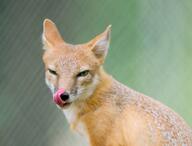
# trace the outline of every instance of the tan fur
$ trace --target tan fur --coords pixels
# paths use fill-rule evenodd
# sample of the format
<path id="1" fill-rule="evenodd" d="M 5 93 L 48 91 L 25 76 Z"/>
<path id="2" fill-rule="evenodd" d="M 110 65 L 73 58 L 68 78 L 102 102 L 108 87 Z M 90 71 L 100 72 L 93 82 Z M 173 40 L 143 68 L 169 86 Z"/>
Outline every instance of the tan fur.
<path id="1" fill-rule="evenodd" d="M 192 146 L 192 131 L 191 129 L 178 114 L 159 102 L 149 97 L 135 91 L 125 86 L 114 79 L 103 70 L 102 65 L 107 52 L 110 38 L 110 27 L 107 28 L 105 32 L 97 36 L 96 38 L 85 44 L 75 45 L 67 44 L 61 37 L 55 25 L 52 21 L 46 19 L 44 22 L 44 27 L 43 40 L 45 51 L 43 58 L 45 64 L 46 78 L 50 84 L 51 84 L 56 88 L 63 88 L 72 93 L 76 89 L 80 90 L 84 89 L 82 94 L 72 100 L 72 104 L 65 109 L 62 109 L 69 121 L 72 129 L 84 134 L 87 138 L 90 145 L 93 146 Z M 74 76 L 76 74 L 83 68 L 81 67 L 90 69 L 90 74 L 86 78 L 78 79 Z M 53 67 L 56 71 L 58 75 L 53 77 L 46 69 Z M 90 92 L 90 95 L 85 93 Z"/>

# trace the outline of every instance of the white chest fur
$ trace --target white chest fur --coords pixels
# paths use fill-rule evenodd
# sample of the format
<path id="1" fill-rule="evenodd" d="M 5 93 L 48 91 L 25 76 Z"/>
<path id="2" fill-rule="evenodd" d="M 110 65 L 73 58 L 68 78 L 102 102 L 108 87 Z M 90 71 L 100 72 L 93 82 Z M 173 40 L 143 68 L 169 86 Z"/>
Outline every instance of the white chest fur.
<path id="1" fill-rule="evenodd" d="M 76 107 L 72 105 L 68 108 L 63 110 L 63 112 L 65 116 L 69 123 L 70 124 L 75 123 L 73 122 L 77 121 L 77 117 L 78 111 Z"/>
<path id="2" fill-rule="evenodd" d="M 65 116 L 66 117 L 68 122 L 70 123 L 68 124 L 75 126 L 73 127 L 72 128 L 85 138 L 86 142 L 88 142 L 89 144 L 87 129 L 84 123 L 77 118 L 78 112 L 79 111 L 75 106 L 71 105 L 68 109 L 63 110 L 63 112 Z"/>

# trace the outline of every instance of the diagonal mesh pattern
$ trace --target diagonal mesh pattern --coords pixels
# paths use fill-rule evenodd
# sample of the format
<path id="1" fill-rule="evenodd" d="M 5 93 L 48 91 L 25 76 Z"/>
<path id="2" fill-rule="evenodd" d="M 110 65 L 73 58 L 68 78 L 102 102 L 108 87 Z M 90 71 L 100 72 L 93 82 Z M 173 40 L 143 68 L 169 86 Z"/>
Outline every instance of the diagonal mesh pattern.
<path id="1" fill-rule="evenodd" d="M 112 24 L 112 41 L 105 67 L 114 77 L 133 88 L 139 91 L 158 99 L 169 106 L 182 115 L 187 122 L 192 126 L 192 92 L 191 88 L 192 84 L 192 42 L 192 33 L 191 29 L 192 23 L 192 2 L 189 0 L 177 1 L 179 0 L 151 0 L 145 1 L 141 0 L 117 1 L 112 1 L 108 0 L 104 1 L 74 0 L 57 0 L 53 1 L 49 0 L 16 0 L 0 0 L 0 100 L 0 146 L 74 146 L 72 145 L 84 146 L 85 142 L 78 136 L 71 132 L 65 118 L 52 102 L 51 94 L 46 86 L 44 82 L 44 71 L 41 56 L 43 52 L 41 43 L 42 23 L 44 18 L 49 18 L 55 21 L 66 41 L 70 43 L 79 43 L 86 42 L 105 29 L 107 25 Z"/>

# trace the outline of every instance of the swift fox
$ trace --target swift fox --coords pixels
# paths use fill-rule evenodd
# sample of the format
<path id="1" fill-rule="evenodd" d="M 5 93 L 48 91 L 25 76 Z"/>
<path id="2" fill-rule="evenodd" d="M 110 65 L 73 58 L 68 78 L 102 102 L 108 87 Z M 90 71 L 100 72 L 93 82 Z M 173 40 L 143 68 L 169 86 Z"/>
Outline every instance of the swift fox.
<path id="1" fill-rule="evenodd" d="M 192 146 L 192 130 L 179 115 L 169 108 L 161 103 L 147 96 L 137 92 L 116 81 L 113 77 L 106 73 L 102 67 L 109 48 L 110 40 L 111 26 L 108 26 L 104 32 L 98 35 L 93 39 L 87 43 L 75 45 L 67 43 L 64 40 L 61 36 L 55 24 L 50 19 L 45 19 L 43 25 L 43 33 L 42 37 L 44 52 L 43 57 L 43 61 L 45 65 L 45 77 L 46 83 L 52 92 L 53 96 L 53 100 L 56 104 L 64 113 L 72 129 L 85 136 L 90 146 Z"/>

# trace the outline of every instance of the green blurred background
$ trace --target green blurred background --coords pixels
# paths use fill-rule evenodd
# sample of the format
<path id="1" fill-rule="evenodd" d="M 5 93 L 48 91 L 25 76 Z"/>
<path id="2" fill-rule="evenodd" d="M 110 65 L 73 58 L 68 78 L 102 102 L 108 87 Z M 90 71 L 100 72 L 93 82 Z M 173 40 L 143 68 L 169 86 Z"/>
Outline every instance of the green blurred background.
<path id="1" fill-rule="evenodd" d="M 72 43 L 81 43 L 86 42 L 105 29 L 107 25 L 112 24 L 112 40 L 110 50 L 105 65 L 106 70 L 117 79 L 130 87 L 159 100 L 175 110 L 192 126 L 192 23 L 192 0 L 186 0 L 112 0 L 50 0 L 0 0 L 0 100 L 0 146 L 70 146 L 77 145 L 81 146 L 86 145 L 81 138 L 70 131 L 65 118 L 52 102 L 52 97 L 50 92 L 44 82 L 44 70 L 41 58 L 43 52 L 41 43 L 42 25 L 44 18 L 50 18 L 56 23 L 66 41 Z"/>

